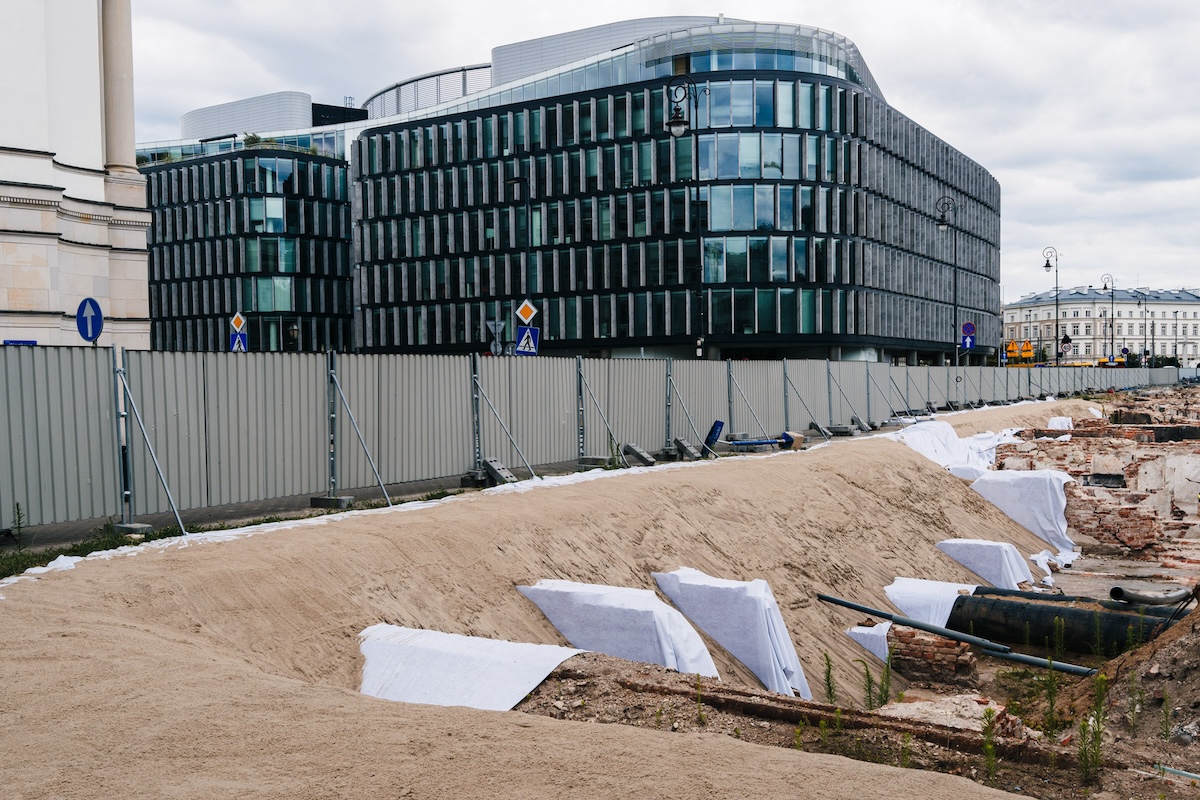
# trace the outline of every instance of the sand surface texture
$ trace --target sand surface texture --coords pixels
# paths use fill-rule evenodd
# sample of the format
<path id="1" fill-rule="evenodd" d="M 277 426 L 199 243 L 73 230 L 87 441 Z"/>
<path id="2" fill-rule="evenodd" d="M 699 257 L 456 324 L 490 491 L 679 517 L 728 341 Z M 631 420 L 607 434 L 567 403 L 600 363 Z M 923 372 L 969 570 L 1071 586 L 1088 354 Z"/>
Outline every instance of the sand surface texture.
<path id="1" fill-rule="evenodd" d="M 823 651 L 844 675 L 864 653 L 841 632 L 863 616 L 815 601 L 819 591 L 889 609 L 883 588 L 897 575 L 977 583 L 977 579 L 934 547 L 951 535 L 1013 542 L 1026 555 L 1044 545 L 945 471 L 900 444 L 875 437 L 841 441 L 808 452 L 726 459 L 683 468 L 612 474 L 580 485 L 462 495 L 427 508 L 355 513 L 228 542 L 176 546 L 79 566 L 0 589 L 0 780 L 5 798 L 48 797 L 591 797 L 896 797 L 953 798 L 1003 795 L 962 778 L 758 746 L 713 734 L 676 734 L 609 725 L 562 722 L 513 712 L 495 713 L 391 703 L 359 695 L 358 632 L 379 622 L 518 641 L 567 644 L 515 586 L 555 578 L 655 589 L 650 573 L 689 566 L 719 577 L 768 580 L 811 680 L 819 680 Z M 1028 404 L 943 417 L 966 434 L 1012 426 L 1044 426 L 1049 416 L 1087 416 L 1087 402 Z M 747 671 L 713 646 L 714 657 L 725 681 L 751 683 Z"/>

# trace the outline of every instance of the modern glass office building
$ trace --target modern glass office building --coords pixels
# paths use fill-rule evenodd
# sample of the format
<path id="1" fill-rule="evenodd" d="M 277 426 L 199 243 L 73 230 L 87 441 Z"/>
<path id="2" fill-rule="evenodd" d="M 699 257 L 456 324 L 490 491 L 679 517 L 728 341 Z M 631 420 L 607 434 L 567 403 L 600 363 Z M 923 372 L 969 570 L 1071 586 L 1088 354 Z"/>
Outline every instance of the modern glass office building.
<path id="1" fill-rule="evenodd" d="M 999 282 L 1000 189 L 989 172 L 888 105 L 855 45 L 838 34 L 807 27 L 694 18 L 661 18 L 606 26 L 507 47 L 505 63 L 491 66 L 506 82 L 401 114 L 360 134 L 353 146 L 355 339 L 359 349 L 372 352 L 479 352 L 493 343 L 488 323 L 504 323 L 503 340 L 512 341 L 516 309 L 526 298 L 535 306 L 543 353 L 738 358 L 805 357 L 943 363 L 955 358 L 964 322 L 976 333 L 961 364 L 995 353 L 1001 339 Z M 617 39 L 637 22 L 653 22 L 654 32 L 624 46 L 585 47 Z M 595 53 L 579 60 L 551 63 L 555 53 Z M 673 115 L 687 124 L 677 137 L 664 127 Z"/>
<path id="2" fill-rule="evenodd" d="M 248 351 L 300 351 L 351 350 L 351 318 L 350 208 L 347 165 L 342 159 L 317 155 L 315 146 L 305 149 L 272 142 L 176 161 L 174 155 L 152 166 L 143 166 L 152 217 L 149 266 L 151 347 L 159 350 L 230 351 L 231 320 L 240 313 L 245 319 Z"/>

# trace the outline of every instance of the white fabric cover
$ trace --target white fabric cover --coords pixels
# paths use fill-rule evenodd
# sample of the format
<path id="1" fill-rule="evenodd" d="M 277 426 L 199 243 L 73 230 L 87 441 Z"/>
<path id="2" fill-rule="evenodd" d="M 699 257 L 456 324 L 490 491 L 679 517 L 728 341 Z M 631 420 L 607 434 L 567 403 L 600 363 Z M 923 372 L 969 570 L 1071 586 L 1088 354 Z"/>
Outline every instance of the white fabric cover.
<path id="1" fill-rule="evenodd" d="M 1034 585 L 1034 579 L 1026 561 L 1013 544 L 979 539 L 950 539 L 936 543 L 937 548 L 959 563 L 996 587 L 1016 590 L 1021 582 Z"/>
<path id="2" fill-rule="evenodd" d="M 657 664 L 679 672 L 718 677 L 715 665 L 700 636 L 679 611 L 667 605 L 651 590 L 607 586 L 560 580 L 542 580 L 533 586 L 518 586 L 518 590 L 538 606 L 552 624 L 573 646 L 629 660 Z"/>
<path id="3" fill-rule="evenodd" d="M 995 462 L 995 447 L 1000 443 L 1020 441 L 1013 434 L 1014 428 L 998 433 L 987 432 L 965 439 L 960 439 L 950 424 L 935 420 L 916 424 L 887 436 L 908 446 L 943 467 L 966 466 L 986 470 Z"/>
<path id="4" fill-rule="evenodd" d="M 949 472 L 956 477 L 969 481 L 974 481 L 989 471 L 978 466 L 958 465 L 953 465 L 948 468 Z"/>
<path id="5" fill-rule="evenodd" d="M 1050 418 L 1047 427 L 1048 430 L 1073 430 L 1073 418 L 1066 416 L 1056 416 Z"/>
<path id="6" fill-rule="evenodd" d="M 955 601 L 963 592 L 970 594 L 977 588 L 977 584 L 963 584 L 897 577 L 891 585 L 885 587 L 885 592 L 890 601 L 899 609 L 903 615 L 915 620 L 944 627 L 950 615 Z"/>
<path id="7" fill-rule="evenodd" d="M 684 567 L 668 573 L 652 573 L 660 588 L 680 611 L 754 673 L 768 690 L 788 695 L 798 693 L 802 699 L 811 700 L 812 696 L 794 646 L 770 587 L 765 580 L 741 581 L 716 578 L 692 568 Z"/>
<path id="8" fill-rule="evenodd" d="M 396 701 L 503 711 L 510 710 L 543 681 L 547 675 L 566 659 L 583 651 L 551 645 L 515 643 L 377 623 L 360 633 L 360 649 L 365 659 L 360 692 L 371 696 Z"/>
<path id="9" fill-rule="evenodd" d="M 1068 563 L 1073 556 L 1075 545 L 1067 534 L 1064 484 L 1073 480 L 1067 473 L 1056 470 L 1004 470 L 989 472 L 971 484 L 972 489 L 999 508 L 1009 517 L 1052 546 Z"/>
<path id="10" fill-rule="evenodd" d="M 889 620 L 872 626 L 854 626 L 846 631 L 847 635 L 883 662 L 887 663 L 888 653 L 888 645 L 887 636 L 892 624 Z"/>

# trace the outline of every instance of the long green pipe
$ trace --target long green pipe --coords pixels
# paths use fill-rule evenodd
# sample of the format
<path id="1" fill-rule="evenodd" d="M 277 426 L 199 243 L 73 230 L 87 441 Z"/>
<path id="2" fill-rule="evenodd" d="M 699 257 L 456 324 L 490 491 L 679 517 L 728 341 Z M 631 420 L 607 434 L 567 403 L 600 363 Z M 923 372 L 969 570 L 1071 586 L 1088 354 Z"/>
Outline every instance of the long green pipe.
<path id="1" fill-rule="evenodd" d="M 824 602 L 842 606 L 891 621 L 896 624 L 914 628 L 937 634 L 950 639 L 974 645 L 989 651 L 1004 653 L 1012 652 L 1010 647 L 981 638 L 951 630 L 947 628 L 923 622 L 827 595 L 817 593 L 817 598 Z"/>

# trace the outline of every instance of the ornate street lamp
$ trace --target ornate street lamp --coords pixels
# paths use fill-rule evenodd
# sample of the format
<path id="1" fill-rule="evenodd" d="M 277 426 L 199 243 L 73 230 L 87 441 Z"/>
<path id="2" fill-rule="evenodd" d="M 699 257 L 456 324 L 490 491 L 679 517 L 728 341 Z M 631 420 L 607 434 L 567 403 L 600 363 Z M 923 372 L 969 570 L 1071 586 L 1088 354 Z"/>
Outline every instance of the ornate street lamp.
<path id="1" fill-rule="evenodd" d="M 700 89 L 690 75 L 674 75 L 665 86 L 666 96 L 672 104 L 671 113 L 664 126 L 673 138 L 681 138 L 695 125 L 698 115 L 698 98 L 701 93 L 708 93 L 708 88 Z M 703 289 L 702 264 L 698 270 L 697 286 L 691 291 L 695 302 L 695 313 L 696 323 L 694 327 L 696 358 L 704 358 L 705 324 L 705 316 L 702 310 L 707 298 Z M 684 107 L 685 103 L 688 108 L 685 116 Z"/>
<path id="2" fill-rule="evenodd" d="M 1115 362 L 1115 278 L 1110 274 L 1105 274 L 1101 276 L 1104 284 L 1104 289 L 1110 291 L 1110 310 L 1109 321 L 1110 343 L 1108 355 L 1113 359 L 1113 364 Z"/>
<path id="3" fill-rule="evenodd" d="M 939 214 L 937 225 L 939 230 L 944 232 L 949 228 L 953 229 L 952 246 L 953 288 L 953 313 L 952 317 L 953 333 L 952 339 L 955 347 L 954 365 L 959 366 L 959 336 L 958 281 L 957 244 L 957 226 L 947 219 L 947 213 L 953 211 L 954 223 L 956 223 L 957 211 L 957 203 L 951 196 L 942 196 L 935 202 L 935 209 Z"/>
<path id="4" fill-rule="evenodd" d="M 1048 273 L 1053 269 L 1055 277 L 1055 315 L 1054 340 L 1056 352 L 1056 365 L 1060 363 L 1062 352 L 1062 344 L 1059 340 L 1060 333 L 1059 296 L 1058 252 L 1053 246 L 1047 246 L 1042 253 L 1046 260 L 1044 268 Z M 1052 266 L 1050 261 L 1052 257 L 1054 261 Z M 1070 341 L 1063 335 L 1064 341 Z"/>

